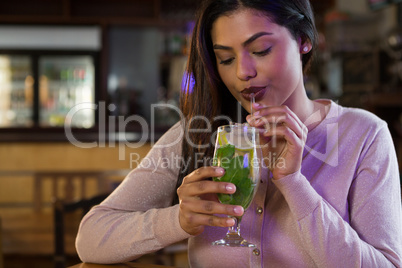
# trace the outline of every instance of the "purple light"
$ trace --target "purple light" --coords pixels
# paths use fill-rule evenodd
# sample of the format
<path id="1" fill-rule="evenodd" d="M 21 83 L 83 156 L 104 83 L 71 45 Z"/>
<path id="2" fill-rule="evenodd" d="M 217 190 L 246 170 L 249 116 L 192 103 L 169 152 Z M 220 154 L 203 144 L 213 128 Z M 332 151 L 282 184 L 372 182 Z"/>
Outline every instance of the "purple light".
<path id="1" fill-rule="evenodd" d="M 185 72 L 182 79 L 181 87 L 182 91 L 186 93 L 186 94 L 190 94 L 192 93 L 194 88 L 195 82 L 193 75 L 189 74 L 186 72 Z"/>
<path id="2" fill-rule="evenodd" d="M 244 156 L 243 161 L 243 168 L 248 168 L 249 166 L 249 155 L 247 152 Z"/>

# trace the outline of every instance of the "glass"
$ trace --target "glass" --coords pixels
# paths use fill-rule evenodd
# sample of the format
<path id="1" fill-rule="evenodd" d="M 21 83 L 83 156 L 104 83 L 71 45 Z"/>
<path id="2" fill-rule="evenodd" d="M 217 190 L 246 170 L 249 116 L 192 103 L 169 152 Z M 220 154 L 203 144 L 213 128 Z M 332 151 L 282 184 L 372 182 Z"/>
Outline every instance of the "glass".
<path id="1" fill-rule="evenodd" d="M 235 125 L 227 125 L 219 127 L 217 133 L 213 162 L 214 166 L 224 167 L 225 171 L 224 176 L 212 178 L 215 181 L 221 181 L 230 182 L 236 185 L 236 192 L 233 194 L 218 194 L 219 201 L 224 204 L 239 205 L 246 211 L 250 204 L 257 190 L 260 179 L 261 161 L 262 159 L 259 144 L 259 134 L 256 128 L 251 127 L 247 124 L 237 124 Z M 229 227 L 225 237 L 214 242 L 213 245 L 219 245 L 235 247 L 255 247 L 255 245 L 245 240 L 240 233 L 240 224 L 242 217 L 228 216 L 235 220 L 234 226 Z"/>

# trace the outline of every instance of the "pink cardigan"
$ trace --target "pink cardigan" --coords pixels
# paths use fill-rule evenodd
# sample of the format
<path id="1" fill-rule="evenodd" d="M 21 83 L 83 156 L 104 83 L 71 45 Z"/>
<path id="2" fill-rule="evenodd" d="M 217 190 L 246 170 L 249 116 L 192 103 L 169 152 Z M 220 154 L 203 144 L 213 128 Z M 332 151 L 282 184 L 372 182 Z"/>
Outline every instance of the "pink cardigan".
<path id="1" fill-rule="evenodd" d="M 105 263 L 115 263 L 133 260 L 143 255 L 157 250 L 189 237 L 189 261 L 192 267 L 379 267 L 402 267 L 402 231 L 401 190 L 397 163 L 394 146 L 386 123 L 370 113 L 359 109 L 343 108 L 332 101 L 326 118 L 308 134 L 301 171 L 274 182 L 265 168 L 257 194 L 242 220 L 242 236 L 258 245 L 256 249 L 212 246 L 211 243 L 225 234 L 226 228 L 208 227 L 200 236 L 189 236 L 180 226 L 178 216 L 178 205 L 171 206 L 181 161 L 181 146 L 183 131 L 180 124 L 176 124 L 155 145 L 140 165 L 128 175 L 120 186 L 101 204 L 92 209 L 82 220 L 76 242 L 77 251 L 84 262 Z"/>

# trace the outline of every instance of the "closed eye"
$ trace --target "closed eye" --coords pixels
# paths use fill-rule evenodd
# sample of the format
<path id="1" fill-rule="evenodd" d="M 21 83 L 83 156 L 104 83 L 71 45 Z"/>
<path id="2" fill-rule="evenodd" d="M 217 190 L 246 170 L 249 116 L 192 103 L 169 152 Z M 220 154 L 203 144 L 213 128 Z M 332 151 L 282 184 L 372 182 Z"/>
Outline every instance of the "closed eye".
<path id="1" fill-rule="evenodd" d="M 231 63 L 233 63 L 231 62 L 235 59 L 234 58 L 230 58 L 226 60 L 222 60 L 221 59 L 220 64 L 225 65 L 229 65 Z"/>
<path id="2" fill-rule="evenodd" d="M 261 51 L 252 53 L 255 55 L 259 56 L 263 56 L 268 55 L 271 51 L 272 47 L 269 47 L 268 49 Z"/>

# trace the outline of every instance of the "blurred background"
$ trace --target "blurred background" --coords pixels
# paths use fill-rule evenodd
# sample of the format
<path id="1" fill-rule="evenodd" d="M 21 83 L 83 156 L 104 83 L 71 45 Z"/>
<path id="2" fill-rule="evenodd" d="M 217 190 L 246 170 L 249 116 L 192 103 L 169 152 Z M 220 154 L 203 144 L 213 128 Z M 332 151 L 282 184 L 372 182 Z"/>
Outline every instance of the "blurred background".
<path id="1" fill-rule="evenodd" d="M 172 125 L 179 120 L 178 101 L 191 33 L 194 25 L 193 16 L 199 1 L 191 0 L 16 0 L 0 1 L 0 267 L 65 267 L 79 262 L 74 247 L 74 239 L 82 212 L 68 212 L 62 206 L 112 191 L 149 150 L 154 142 Z M 387 120 L 402 167 L 402 0 L 310 0 L 315 11 L 320 40 L 316 58 L 305 80 L 306 90 L 311 98 L 329 98 L 343 105 L 366 109 Z M 143 258 L 139 262 L 159 263 L 187 267 L 185 244 L 180 243 Z M 53 217 L 62 213 L 65 218 Z"/>

